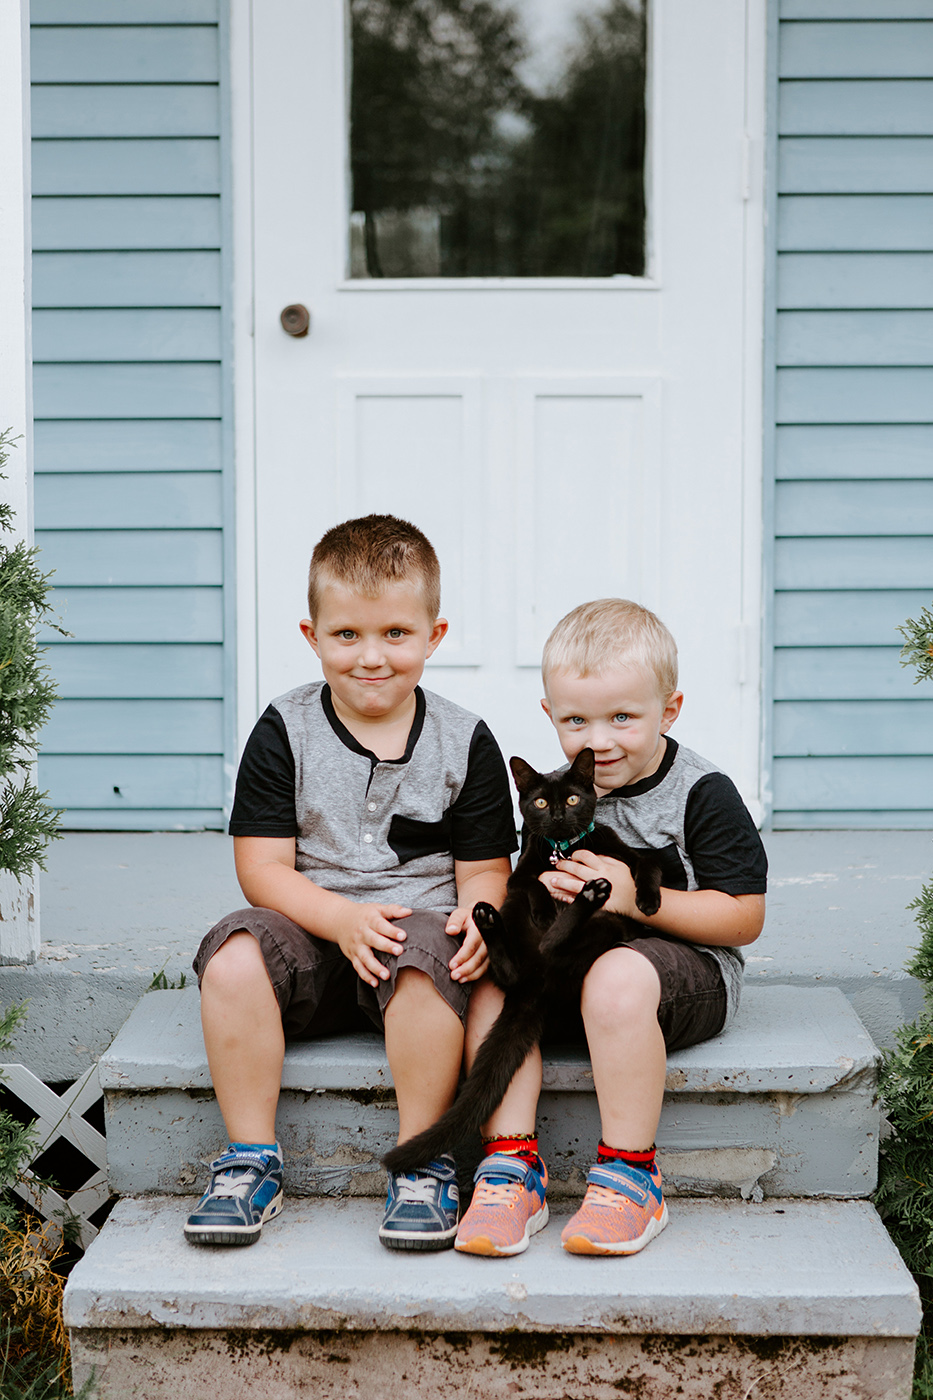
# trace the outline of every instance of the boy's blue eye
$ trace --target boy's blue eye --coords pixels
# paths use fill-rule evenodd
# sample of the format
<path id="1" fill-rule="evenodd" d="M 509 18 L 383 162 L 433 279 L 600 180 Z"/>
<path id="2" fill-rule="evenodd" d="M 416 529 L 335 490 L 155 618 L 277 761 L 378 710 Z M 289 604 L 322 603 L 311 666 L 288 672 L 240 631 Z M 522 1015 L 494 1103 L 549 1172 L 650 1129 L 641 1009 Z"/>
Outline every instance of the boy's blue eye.
<path id="1" fill-rule="evenodd" d="M 614 716 L 615 721 L 620 722 L 627 722 L 631 717 L 626 713 L 619 713 Z"/>
<path id="2" fill-rule="evenodd" d="M 572 725 L 580 725 L 585 724 L 586 720 L 579 716 L 570 716 L 568 722 Z"/>

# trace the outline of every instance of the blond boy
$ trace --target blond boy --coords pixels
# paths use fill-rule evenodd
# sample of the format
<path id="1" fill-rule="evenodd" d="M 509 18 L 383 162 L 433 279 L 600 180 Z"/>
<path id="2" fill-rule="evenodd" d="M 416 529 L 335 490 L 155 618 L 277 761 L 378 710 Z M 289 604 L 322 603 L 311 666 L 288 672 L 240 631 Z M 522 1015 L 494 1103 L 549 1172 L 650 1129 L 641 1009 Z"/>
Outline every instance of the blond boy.
<path id="1" fill-rule="evenodd" d="M 740 947 L 755 941 L 763 926 L 767 863 L 758 833 L 732 782 L 710 763 L 667 737 L 681 709 L 676 647 L 668 630 L 651 612 L 627 600 L 605 599 L 577 607 L 557 625 L 546 643 L 542 665 L 545 696 L 542 703 L 569 761 L 586 746 L 596 753 L 597 821 L 613 828 L 631 846 L 656 850 L 663 869 L 660 912 L 648 918 L 635 907 L 632 875 L 625 864 L 581 849 L 540 877 L 557 900 L 571 901 L 587 881 L 601 875 L 613 884 L 606 907 L 640 922 L 644 935 L 627 939 L 597 960 L 585 979 L 579 1007 L 567 1006 L 553 1032 L 566 1040 L 581 1017 L 593 1069 L 602 1130 L 583 1204 L 562 1231 L 562 1247 L 575 1254 L 614 1255 L 636 1253 L 666 1226 L 668 1216 L 653 1147 L 665 1085 L 667 1051 L 699 1042 L 721 1031 L 737 1009 L 743 970 Z M 456 1249 L 480 1255 L 511 1255 L 526 1249 L 530 1235 L 547 1223 L 546 1170 L 538 1155 L 534 1121 L 542 1077 L 539 1052 L 528 1057 L 486 1129 L 486 1157 L 478 1169 L 476 1191 L 456 1237 Z M 467 1054 L 471 1058 L 501 1006 L 501 994 L 487 978 L 474 991 L 467 1028 Z"/>
<path id="2" fill-rule="evenodd" d="M 427 660 L 443 638 L 438 560 L 429 542 L 415 527 L 394 517 L 372 515 L 328 530 L 312 553 L 307 617 L 299 627 L 321 662 L 325 681 L 299 687 L 274 701 L 257 723 L 242 757 L 231 821 L 238 881 L 250 905 L 218 923 L 205 938 L 194 961 L 201 989 L 203 1030 L 211 1076 L 231 1144 L 211 1166 L 211 1184 L 184 1228 L 194 1244 L 251 1244 L 282 1206 L 282 1154 L 276 1138 L 275 1117 L 286 1041 L 369 1027 L 382 1028 L 398 1101 L 400 1142 L 428 1127 L 452 1103 L 460 1072 L 469 989 L 488 967 L 485 945 L 469 914 L 477 900 L 501 904 L 516 837 L 506 770 L 492 734 L 477 717 L 418 686 Z M 447 1155 L 408 1175 L 392 1176 L 380 1238 L 391 1249 L 428 1250 L 452 1247 L 460 1210 L 454 1163 Z"/>

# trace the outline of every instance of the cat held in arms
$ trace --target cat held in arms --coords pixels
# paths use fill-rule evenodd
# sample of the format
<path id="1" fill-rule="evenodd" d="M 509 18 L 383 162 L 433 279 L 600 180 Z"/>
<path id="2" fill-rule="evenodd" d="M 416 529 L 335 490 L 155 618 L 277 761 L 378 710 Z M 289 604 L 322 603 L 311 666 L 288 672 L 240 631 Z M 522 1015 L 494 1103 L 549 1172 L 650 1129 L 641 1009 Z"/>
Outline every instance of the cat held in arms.
<path id="1" fill-rule="evenodd" d="M 509 759 L 525 829 L 525 846 L 508 881 L 506 898 L 499 912 L 486 902 L 475 904 L 472 918 L 486 941 L 492 978 L 505 994 L 503 1009 L 479 1049 L 471 1069 L 453 1106 L 425 1131 L 392 1149 L 382 1160 L 391 1172 L 411 1172 L 475 1133 L 499 1106 L 516 1071 L 541 1038 L 553 998 L 579 995 L 585 976 L 599 956 L 645 930 L 636 920 L 602 909 L 612 890 L 609 881 L 599 878 L 589 881 L 570 904 L 556 902 L 538 876 L 579 848 L 624 861 L 633 872 L 638 910 L 650 917 L 660 908 L 661 869 L 652 852 L 631 849 L 609 828 L 594 822 L 597 798 L 594 786 L 595 754 L 585 747 L 567 770 L 541 774 L 519 757 Z"/>

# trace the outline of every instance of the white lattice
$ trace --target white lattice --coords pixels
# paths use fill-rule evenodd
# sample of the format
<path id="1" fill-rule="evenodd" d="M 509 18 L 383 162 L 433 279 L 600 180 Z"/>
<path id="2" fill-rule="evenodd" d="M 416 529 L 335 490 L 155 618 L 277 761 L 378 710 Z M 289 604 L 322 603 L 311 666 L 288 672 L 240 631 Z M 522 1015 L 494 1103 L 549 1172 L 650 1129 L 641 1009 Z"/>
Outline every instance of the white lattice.
<path id="1" fill-rule="evenodd" d="M 99 1232 L 89 1219 L 110 1196 L 107 1175 L 106 1138 L 82 1116 L 102 1097 L 96 1063 L 61 1095 L 57 1094 L 21 1064 L 0 1065 L 0 1082 L 36 1115 L 37 1146 L 33 1160 L 37 1160 L 58 1138 L 63 1138 L 80 1152 L 94 1169 L 84 1183 L 66 1198 L 53 1189 L 40 1190 L 29 1182 L 33 1179 L 31 1170 L 24 1172 L 24 1182 L 14 1187 L 15 1191 L 46 1219 L 60 1224 L 64 1214 L 75 1216 L 79 1223 L 79 1243 L 85 1250 Z"/>

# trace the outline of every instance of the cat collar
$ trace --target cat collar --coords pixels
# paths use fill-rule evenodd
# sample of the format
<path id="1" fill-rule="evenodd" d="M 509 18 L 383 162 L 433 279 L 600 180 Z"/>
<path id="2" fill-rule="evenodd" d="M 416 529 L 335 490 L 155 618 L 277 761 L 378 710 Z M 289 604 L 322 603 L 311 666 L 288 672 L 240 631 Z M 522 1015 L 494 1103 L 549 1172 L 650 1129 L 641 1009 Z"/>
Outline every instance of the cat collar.
<path id="1" fill-rule="evenodd" d="M 586 829 L 568 841 L 557 841 L 547 837 L 542 837 L 551 848 L 549 858 L 551 865 L 556 866 L 560 860 L 564 859 L 582 844 L 587 836 L 595 830 L 595 821 L 592 821 Z"/>

